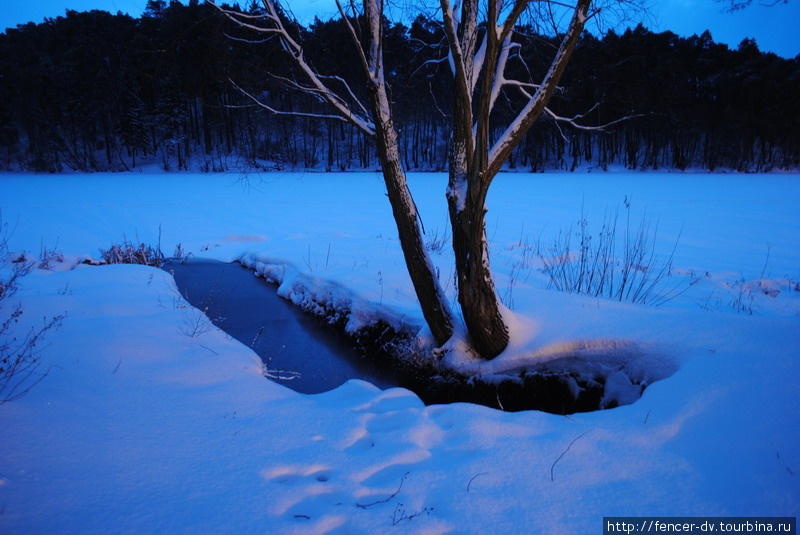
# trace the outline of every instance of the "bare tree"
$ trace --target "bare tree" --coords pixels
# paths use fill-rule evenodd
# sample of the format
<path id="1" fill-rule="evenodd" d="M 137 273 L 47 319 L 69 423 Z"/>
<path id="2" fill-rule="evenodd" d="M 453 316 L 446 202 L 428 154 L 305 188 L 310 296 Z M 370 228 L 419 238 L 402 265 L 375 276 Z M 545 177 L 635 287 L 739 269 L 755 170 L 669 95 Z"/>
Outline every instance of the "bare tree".
<path id="1" fill-rule="evenodd" d="M 363 5 L 366 27 L 366 36 L 360 36 L 361 28 L 353 24 L 338 0 L 337 5 L 350 34 L 367 81 L 369 103 L 362 102 L 342 77 L 322 75 L 306 61 L 301 44 L 294 40 L 273 0 L 262 0 L 264 12 L 255 15 L 219 8 L 225 15 L 242 28 L 278 37 L 284 50 L 292 57 L 296 66 L 306 79 L 302 81 L 283 79 L 287 84 L 327 104 L 334 115 L 298 113 L 302 115 L 345 121 L 353 125 L 375 141 L 389 198 L 406 264 L 426 321 L 437 343 L 442 345 L 451 337 L 453 330 L 453 318 L 423 241 L 417 209 L 408 187 L 400 156 L 399 145 L 386 85 L 382 52 L 383 32 L 383 6 L 380 0 L 364 0 Z M 249 93 L 244 93 L 257 104 L 274 113 L 298 115 L 297 111 L 273 109 Z"/>
<path id="2" fill-rule="evenodd" d="M 555 90 L 588 19 L 602 11 L 589 0 L 570 2 L 533 0 L 439 0 L 447 42 L 448 58 L 453 78 L 454 104 L 447 194 L 458 282 L 458 298 L 473 349 L 484 358 L 493 358 L 507 346 L 509 334 L 492 277 L 485 231 L 486 197 L 492 181 L 533 123 L 543 114 L 581 128 L 574 118 L 563 118 L 546 107 Z M 301 44 L 292 37 L 272 0 L 262 0 L 264 12 L 249 14 L 218 8 L 241 28 L 277 37 L 306 80 L 284 80 L 287 84 L 326 103 L 333 114 L 315 116 L 347 121 L 375 140 L 405 260 L 425 317 L 438 344 L 444 344 L 453 334 L 453 319 L 423 242 L 417 211 L 408 188 L 399 153 L 398 136 L 393 124 L 391 104 L 387 90 L 382 53 L 384 0 L 363 0 L 360 12 L 352 1 L 345 7 L 337 0 L 338 9 L 348 29 L 367 80 L 369 103 L 362 102 L 341 77 L 323 75 L 306 61 Z M 552 23 L 560 42 L 546 74 L 539 83 L 507 78 L 505 69 L 521 43 L 514 40 L 514 30 L 523 16 L 545 15 Z M 500 94 L 510 89 L 518 91 L 525 101 L 512 121 L 499 130 L 489 122 Z M 276 113 L 299 114 L 295 111 L 274 109 L 251 94 L 246 93 L 256 104 Z M 563 32 L 558 32 L 557 18 L 565 16 L 570 21 Z M 364 32 L 358 16 L 363 15 Z"/>

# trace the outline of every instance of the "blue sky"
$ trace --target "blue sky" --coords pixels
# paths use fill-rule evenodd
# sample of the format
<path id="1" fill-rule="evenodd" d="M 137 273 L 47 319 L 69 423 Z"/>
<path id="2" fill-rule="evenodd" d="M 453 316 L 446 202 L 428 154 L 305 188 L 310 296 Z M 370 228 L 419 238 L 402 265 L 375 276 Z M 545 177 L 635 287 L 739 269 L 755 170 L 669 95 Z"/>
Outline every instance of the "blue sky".
<path id="1" fill-rule="evenodd" d="M 760 3 L 770 3 L 763 0 L 757 0 L 745 10 L 731 14 L 722 12 L 722 5 L 712 0 L 650 0 L 650 16 L 643 23 L 653 31 L 670 30 L 683 37 L 701 33 L 708 28 L 714 39 L 735 48 L 744 37 L 755 38 L 761 50 L 774 52 L 785 57 L 794 57 L 800 53 L 800 34 L 796 25 L 800 17 L 800 1 L 792 0 L 787 4 L 765 7 Z M 38 0 L 30 1 L 0 0 L 5 4 L 0 12 L 0 29 L 31 21 L 40 22 L 46 17 L 55 17 L 63 14 L 67 8 L 77 10 L 101 9 L 113 12 L 121 11 L 136 16 L 140 15 L 147 0 Z M 334 0 L 291 0 L 290 4 L 293 11 L 301 20 L 312 20 L 315 13 L 325 19 L 336 11 Z"/>

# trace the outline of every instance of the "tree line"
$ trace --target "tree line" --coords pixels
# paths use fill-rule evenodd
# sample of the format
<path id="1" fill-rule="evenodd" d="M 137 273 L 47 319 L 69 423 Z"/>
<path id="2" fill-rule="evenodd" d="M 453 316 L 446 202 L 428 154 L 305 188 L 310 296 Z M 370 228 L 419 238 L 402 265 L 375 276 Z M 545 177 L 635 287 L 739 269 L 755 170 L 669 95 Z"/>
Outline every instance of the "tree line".
<path id="1" fill-rule="evenodd" d="M 327 111 L 310 93 L 294 91 L 297 67 L 280 52 L 280 41 L 244 34 L 213 7 L 195 0 L 186 3 L 150 0 L 141 18 L 101 11 L 75 12 L 37 24 L 19 25 L 0 34 L 0 168 L 47 172 L 126 170 L 155 161 L 166 169 L 224 170 L 231 167 L 312 168 L 329 170 L 372 169 L 379 165 L 375 145 L 351 124 L 318 118 Z M 786 59 L 760 51 L 753 40 L 744 40 L 735 51 L 714 42 L 709 32 L 685 39 L 670 32 L 653 33 L 641 26 L 598 38 L 584 31 L 549 106 L 562 120 L 537 121 L 507 159 L 506 168 L 535 170 L 620 166 L 632 169 L 727 169 L 757 171 L 800 168 L 800 58 Z M 442 23 L 420 17 L 408 24 L 384 22 L 383 54 L 403 165 L 410 170 L 446 170 L 454 94 Z M 347 41 L 348 29 L 341 20 L 316 21 L 306 28 L 287 18 L 286 25 L 302 44 L 309 63 L 323 74 L 337 75 L 359 99 L 366 96 L 366 83 Z M 559 38 L 538 34 L 533 27 L 520 27 L 513 38 L 525 42 L 507 66 L 524 78 L 542 78 Z M 525 88 L 505 87 L 493 112 L 498 124 L 515 113 Z"/>

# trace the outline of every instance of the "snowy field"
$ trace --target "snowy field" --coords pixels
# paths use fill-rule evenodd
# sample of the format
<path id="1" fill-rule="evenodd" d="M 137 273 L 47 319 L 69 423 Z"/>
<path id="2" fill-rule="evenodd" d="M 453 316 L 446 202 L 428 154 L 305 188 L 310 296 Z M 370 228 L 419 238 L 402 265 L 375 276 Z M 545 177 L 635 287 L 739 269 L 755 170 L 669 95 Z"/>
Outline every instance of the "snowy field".
<path id="1" fill-rule="evenodd" d="M 63 252 L 63 261 L 29 274 L 13 299 L 25 310 L 14 332 L 19 335 L 57 314 L 67 314 L 59 330 L 49 332 L 40 350 L 46 377 L 23 398 L 0 406 L 0 533 L 427 533 L 601 533 L 603 516 L 797 516 L 800 508 L 800 177 L 796 174 L 500 174 L 488 198 L 487 230 L 498 293 L 514 315 L 512 344 L 493 364 L 458 363 L 484 373 L 513 369 L 519 358 L 569 353 L 613 363 L 653 383 L 638 402 L 612 409 L 563 417 L 536 411 L 510 413 L 468 404 L 426 407 L 406 389 L 381 390 L 356 380 L 326 394 L 304 396 L 265 380 L 256 354 L 215 328 L 183 301 L 168 273 L 144 266 L 89 266 L 77 264 L 122 239 L 157 244 L 169 255 L 178 243 L 195 257 L 245 261 L 281 283 L 280 294 L 298 302 L 323 295 L 350 304 L 361 322 L 378 314 L 419 327 L 423 326 L 402 258 L 379 174 L 133 174 L 55 175 L 0 174 L 0 210 L 10 229 L 9 250 L 36 258 L 42 248 Z M 604 213 L 616 211 L 636 225 L 645 216 L 657 224 L 656 253 L 666 259 L 678 240 L 670 279 L 686 290 L 659 307 L 565 293 L 549 288 L 537 252 L 545 254 L 560 229 L 576 228 L 584 212 L 591 232 L 599 232 Z M 418 173 L 409 177 L 443 287 L 454 299 L 452 258 L 447 227 L 444 175 Z M 5 301 L 0 316 L 4 321 L 14 303 Z"/>

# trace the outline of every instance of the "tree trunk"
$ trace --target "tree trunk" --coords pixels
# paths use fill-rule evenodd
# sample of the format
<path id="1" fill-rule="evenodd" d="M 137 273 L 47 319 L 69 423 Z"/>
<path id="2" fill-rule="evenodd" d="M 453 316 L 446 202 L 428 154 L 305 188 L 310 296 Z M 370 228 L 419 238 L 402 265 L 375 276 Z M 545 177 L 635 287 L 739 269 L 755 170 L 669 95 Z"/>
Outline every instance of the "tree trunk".
<path id="1" fill-rule="evenodd" d="M 507 328 L 501 314 L 498 299 L 489 264 L 489 254 L 485 231 L 485 202 L 486 190 L 474 185 L 480 182 L 480 177 L 470 175 L 475 172 L 475 162 L 469 160 L 466 147 L 467 123 L 455 120 L 449 164 L 449 183 L 447 194 L 458 283 L 458 298 L 472 346 L 482 358 L 491 359 L 498 355 L 507 345 L 509 337 Z M 459 98 L 455 98 L 455 106 L 460 106 Z"/>
<path id="2" fill-rule="evenodd" d="M 461 4 L 461 24 L 457 25 L 448 0 L 441 0 L 454 77 L 453 133 L 450 151 L 448 197 L 457 274 L 459 302 L 473 347 L 482 358 L 495 358 L 508 345 L 509 333 L 501 313 L 501 308 L 490 269 L 485 229 L 485 200 L 492 180 L 542 112 L 553 93 L 583 29 L 590 0 L 579 0 L 566 33 L 544 79 L 514 120 L 510 124 L 490 149 L 490 118 L 492 109 L 505 81 L 504 73 L 509 54 L 513 24 L 528 4 L 525 0 L 516 0 L 508 17 L 512 20 L 512 26 L 498 26 L 498 17 L 503 2 L 490 0 L 486 7 L 487 27 L 498 30 L 486 32 L 480 49 L 476 48 L 478 33 L 478 2 L 464 0 Z M 479 78 L 475 68 L 477 64 L 482 71 Z"/>
<path id="3" fill-rule="evenodd" d="M 416 206 L 407 185 L 406 176 L 401 164 L 398 137 L 390 116 L 383 110 L 389 110 L 387 97 L 384 86 L 379 83 L 370 84 L 372 105 L 376 118 L 375 122 L 376 132 L 375 139 L 384 179 L 406 264 L 425 319 L 438 345 L 442 345 L 451 338 L 453 330 L 452 316 L 443 292 L 436 277 L 435 271 L 423 241 Z"/>
<path id="4" fill-rule="evenodd" d="M 508 344 L 509 334 L 500 310 L 498 299 L 489 264 L 489 254 L 485 231 L 485 209 L 482 202 L 476 203 L 469 197 L 461 208 L 455 196 L 448 195 L 448 200 L 453 237 L 452 241 L 455 256 L 458 285 L 458 297 L 464 319 L 473 347 L 482 358 L 491 359 L 498 355 Z"/>

